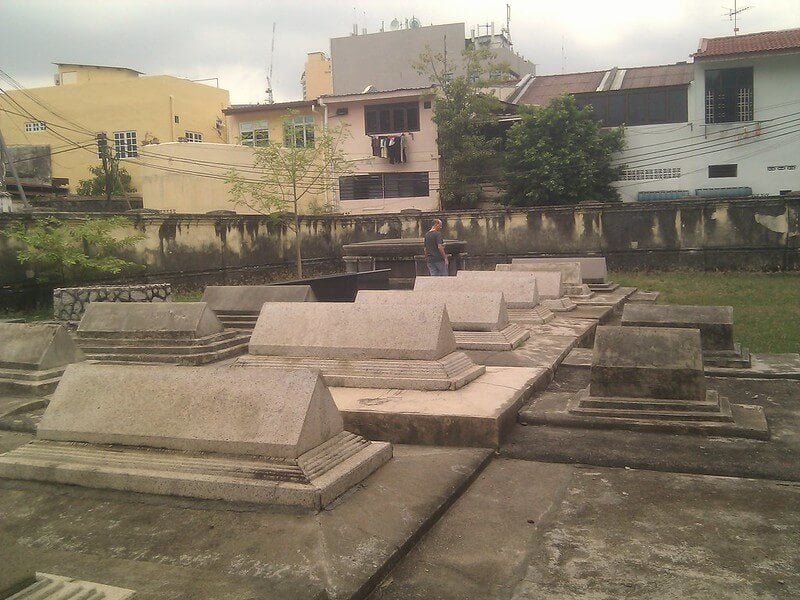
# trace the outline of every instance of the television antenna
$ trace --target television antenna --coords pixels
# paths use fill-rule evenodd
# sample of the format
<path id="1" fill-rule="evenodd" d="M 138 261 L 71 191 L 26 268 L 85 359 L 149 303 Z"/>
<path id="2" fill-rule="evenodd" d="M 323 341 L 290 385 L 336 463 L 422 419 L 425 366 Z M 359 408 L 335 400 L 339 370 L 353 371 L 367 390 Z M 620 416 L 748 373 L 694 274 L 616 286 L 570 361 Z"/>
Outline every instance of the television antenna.
<path id="1" fill-rule="evenodd" d="M 268 70 L 266 94 L 267 96 L 267 101 L 270 105 L 274 103 L 272 82 L 274 58 L 275 40 L 276 22 L 273 22 L 272 35 L 269 66 Z"/>
<path id="2" fill-rule="evenodd" d="M 734 35 L 737 35 L 739 31 L 738 22 L 738 15 L 743 12 L 751 8 L 751 6 L 747 6 L 742 8 L 737 8 L 737 0 L 734 0 L 734 5 L 733 9 L 726 7 L 722 7 L 729 12 L 727 14 L 722 16 L 728 16 L 730 21 L 731 19 L 734 23 Z"/>

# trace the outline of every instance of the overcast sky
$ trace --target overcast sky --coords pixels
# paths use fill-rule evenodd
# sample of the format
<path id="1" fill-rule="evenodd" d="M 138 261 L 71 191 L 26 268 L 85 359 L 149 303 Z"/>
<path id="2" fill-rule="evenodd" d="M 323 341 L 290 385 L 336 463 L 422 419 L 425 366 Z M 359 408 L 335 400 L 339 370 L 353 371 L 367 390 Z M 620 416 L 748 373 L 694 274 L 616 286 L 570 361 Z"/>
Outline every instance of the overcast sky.
<path id="1" fill-rule="evenodd" d="M 392 8 L 390 2 L 363 0 L 340 2 L 315 0 L 0 0 L 0 67 L 29 88 L 51 85 L 55 62 L 124 66 L 150 74 L 168 74 L 195 79 L 219 77 L 220 86 L 230 91 L 232 104 L 264 101 L 273 22 L 276 26 L 273 78 L 276 102 L 301 99 L 300 78 L 307 52 L 329 51 L 329 38 L 349 35 L 354 23 L 375 33 L 384 21 L 387 30 L 392 19 L 418 18 L 423 25 L 465 22 L 467 34 L 475 25 L 495 21 L 497 29 L 506 24 L 506 2 L 493 0 L 425 1 L 410 0 L 398 3 L 401 9 Z M 733 26 L 724 7 L 733 8 L 733 0 L 519 0 L 511 2 L 511 33 L 515 50 L 537 64 L 538 74 L 581 71 L 671 63 L 687 59 L 702 37 L 732 36 Z M 737 8 L 751 7 L 740 14 L 740 34 L 800 27 L 800 0 L 739 0 Z"/>

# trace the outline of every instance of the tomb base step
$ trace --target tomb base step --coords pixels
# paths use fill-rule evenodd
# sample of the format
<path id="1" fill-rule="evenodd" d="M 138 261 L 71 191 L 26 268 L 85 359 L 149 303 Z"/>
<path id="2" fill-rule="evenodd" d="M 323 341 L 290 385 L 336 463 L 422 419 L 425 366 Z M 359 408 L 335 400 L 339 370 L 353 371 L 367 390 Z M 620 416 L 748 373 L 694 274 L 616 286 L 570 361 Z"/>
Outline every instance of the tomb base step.
<path id="1" fill-rule="evenodd" d="M 112 351 L 87 354 L 88 359 L 95 362 L 110 364 L 171 364 L 185 366 L 198 366 L 236 357 L 247 352 L 247 343 L 244 342 L 236 346 L 222 350 L 208 352 L 200 348 L 195 353 L 178 355 L 152 351 L 135 354 L 125 353 L 116 353 Z"/>
<path id="2" fill-rule="evenodd" d="M 0 381 L 4 380 L 21 381 L 34 383 L 43 381 L 47 381 L 59 378 L 63 373 L 66 367 L 62 366 L 53 369 L 39 370 L 16 368 L 6 368 L 0 367 Z"/>
<path id="3" fill-rule="evenodd" d="M 83 352 L 90 358 L 97 354 L 108 353 L 138 355 L 152 353 L 179 356 L 193 356 L 199 353 L 222 352 L 232 348 L 236 348 L 249 342 L 249 335 L 238 332 L 238 336 L 211 343 L 173 346 L 156 344 L 149 344 L 147 340 L 141 340 L 135 345 L 118 345 L 113 342 L 104 344 L 99 340 L 92 344 L 82 345 Z"/>
<path id="4" fill-rule="evenodd" d="M 628 301 L 633 303 L 640 302 L 655 303 L 658 299 L 661 293 L 657 291 L 638 290 L 629 296 Z"/>
<path id="5" fill-rule="evenodd" d="M 240 329 L 253 330 L 258 319 L 258 312 L 232 311 L 216 311 L 217 317 L 226 329 Z"/>
<path id="6" fill-rule="evenodd" d="M 748 349 L 741 346 L 736 342 L 732 351 L 711 352 L 707 351 L 703 351 L 703 362 L 705 367 L 732 368 L 740 368 L 747 369 L 751 368 L 751 357 Z"/>
<path id="7" fill-rule="evenodd" d="M 568 312 L 576 309 L 577 305 L 569 297 L 561 297 L 563 298 L 551 299 L 544 299 L 540 301 L 542 305 L 554 312 Z"/>
<path id="8" fill-rule="evenodd" d="M 35 573 L 36 582 L 9 597 L 8 600 L 66 600 L 70 599 L 79 600 L 130 600 L 136 597 L 136 592 L 133 590 L 46 573 Z"/>
<path id="9" fill-rule="evenodd" d="M 485 373 L 485 367 L 477 365 L 463 352 L 454 352 L 437 361 L 415 360 L 389 360 L 385 359 L 353 360 L 248 355 L 238 358 L 233 366 L 255 368 L 310 368 L 320 370 L 328 386 L 345 387 L 359 387 L 425 390 L 457 390 Z"/>
<path id="10" fill-rule="evenodd" d="M 620 287 L 619 284 L 612 282 L 606 282 L 602 283 L 588 283 L 586 284 L 591 291 L 596 292 L 607 293 L 616 291 Z"/>
<path id="11" fill-rule="evenodd" d="M 570 413 L 593 417 L 601 417 L 648 420 L 687 421 L 706 421 L 733 422 L 729 401 L 719 396 L 715 390 L 707 390 L 706 401 L 687 401 L 644 398 L 610 398 L 589 396 L 588 389 L 583 389 L 571 399 L 568 408 Z"/>
<path id="12" fill-rule="evenodd" d="M 548 426 L 585 429 L 616 429 L 662 433 L 693 434 L 726 437 L 768 440 L 770 436 L 767 421 L 762 407 L 753 405 L 729 404 L 732 421 L 723 421 L 682 419 L 650 418 L 626 416 L 591 415 L 571 412 L 570 405 L 575 403 L 575 392 L 545 392 L 537 397 L 534 402 L 520 410 L 518 417 L 519 422 L 525 425 Z"/>
<path id="13" fill-rule="evenodd" d="M 235 331 L 222 331 L 207 336 L 199 337 L 163 335 L 159 336 L 149 336 L 133 335 L 130 331 L 120 335 L 116 333 L 77 333 L 76 344 L 82 349 L 86 347 L 99 346 L 132 347 L 142 346 L 170 348 L 207 346 L 229 342 L 235 343 L 241 339 L 242 333 Z"/>
<path id="14" fill-rule="evenodd" d="M 47 379 L 30 381 L 26 380 L 18 380 L 11 378 L 0 377 L 0 394 L 7 395 L 38 396 L 44 396 L 52 393 L 56 388 L 60 380 L 60 375 Z"/>
<path id="15" fill-rule="evenodd" d="M 512 350 L 518 347 L 530 337 L 530 332 L 523 328 L 517 324 L 513 323 L 502 330 L 491 332 L 454 331 L 457 348 L 463 350 Z"/>
<path id="16" fill-rule="evenodd" d="M 393 449 L 389 443 L 371 442 L 350 432 L 344 432 L 320 448 L 314 449 L 293 461 L 260 457 L 208 454 L 118 446 L 98 446 L 80 443 L 37 440 L 0 457 L 0 477 L 31 480 L 134 492 L 242 502 L 299 506 L 319 510 L 366 477 L 391 458 Z"/>
<path id="17" fill-rule="evenodd" d="M 534 325 L 539 325 L 548 323 L 555 318 L 555 314 L 547 307 L 540 304 L 533 308 L 507 308 L 509 322 L 516 323 Z"/>

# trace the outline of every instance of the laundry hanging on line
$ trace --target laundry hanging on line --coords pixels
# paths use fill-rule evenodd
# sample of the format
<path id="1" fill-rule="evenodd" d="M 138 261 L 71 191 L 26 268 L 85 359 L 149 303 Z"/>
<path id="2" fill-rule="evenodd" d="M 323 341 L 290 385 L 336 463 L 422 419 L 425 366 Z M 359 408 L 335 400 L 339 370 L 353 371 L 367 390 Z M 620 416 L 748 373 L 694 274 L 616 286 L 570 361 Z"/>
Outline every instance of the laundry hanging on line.
<path id="1" fill-rule="evenodd" d="M 407 154 L 406 137 L 403 133 L 398 135 L 388 135 L 372 136 L 371 144 L 373 156 L 388 159 L 391 164 L 407 162 Z"/>

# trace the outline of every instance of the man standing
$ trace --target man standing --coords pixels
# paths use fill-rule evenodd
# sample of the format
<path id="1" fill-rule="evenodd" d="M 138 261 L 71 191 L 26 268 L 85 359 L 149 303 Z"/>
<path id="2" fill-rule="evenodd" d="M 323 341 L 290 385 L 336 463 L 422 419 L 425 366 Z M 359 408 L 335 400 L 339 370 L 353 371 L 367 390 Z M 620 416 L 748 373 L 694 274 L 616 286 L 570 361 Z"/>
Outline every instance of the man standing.
<path id="1" fill-rule="evenodd" d="M 448 271 L 449 260 L 446 254 L 441 231 L 443 222 L 439 219 L 435 219 L 431 228 L 424 236 L 424 254 L 429 270 L 431 276 L 448 276 Z"/>

